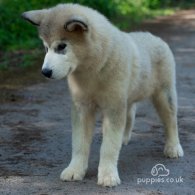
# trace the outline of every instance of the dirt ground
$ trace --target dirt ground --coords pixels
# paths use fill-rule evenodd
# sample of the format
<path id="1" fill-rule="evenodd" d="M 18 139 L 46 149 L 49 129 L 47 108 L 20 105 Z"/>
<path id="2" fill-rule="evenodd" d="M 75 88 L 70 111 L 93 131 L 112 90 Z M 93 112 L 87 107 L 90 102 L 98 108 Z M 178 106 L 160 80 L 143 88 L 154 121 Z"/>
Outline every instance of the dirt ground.
<path id="1" fill-rule="evenodd" d="M 2 82 L 0 85 L 0 146 L 0 194 L 23 195 L 37 194 L 41 195 L 86 194 L 195 194 L 195 95 L 195 10 L 189 11 L 180 11 L 175 15 L 147 22 L 140 28 L 143 30 L 148 30 L 161 37 L 170 44 L 175 56 L 177 64 L 177 77 L 178 99 L 179 106 L 178 119 L 181 142 L 185 152 L 185 157 L 178 159 L 167 159 L 163 156 L 164 138 L 163 128 L 157 116 L 150 103 L 146 102 L 140 104 L 136 118 L 136 123 L 131 141 L 129 145 L 122 148 L 118 165 L 122 183 L 119 187 L 109 188 L 101 187 L 97 185 L 97 170 L 99 159 L 99 150 L 102 139 L 100 121 L 97 122 L 90 156 L 89 167 L 87 174 L 84 180 L 80 182 L 62 182 L 59 178 L 60 173 L 69 163 L 71 156 L 71 138 L 70 99 L 66 81 L 47 81 L 43 80 L 37 70 L 32 70 L 24 73 L 25 76 L 37 74 L 39 78 L 31 77 L 29 78 L 36 79 L 33 85 L 27 86 L 14 87 Z M 151 170 L 155 165 L 161 163 L 171 172 L 168 176 L 151 176 Z M 15 78 L 20 79 L 23 75 L 15 73 L 11 75 L 10 81 Z M 18 86 L 17 82 L 13 82 Z"/>

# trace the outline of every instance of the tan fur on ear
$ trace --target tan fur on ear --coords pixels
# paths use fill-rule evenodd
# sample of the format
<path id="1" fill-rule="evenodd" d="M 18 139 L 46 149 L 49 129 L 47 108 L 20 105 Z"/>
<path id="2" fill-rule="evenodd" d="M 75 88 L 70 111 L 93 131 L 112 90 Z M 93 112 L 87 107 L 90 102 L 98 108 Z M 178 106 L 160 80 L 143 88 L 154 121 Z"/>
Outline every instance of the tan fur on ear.
<path id="1" fill-rule="evenodd" d="M 32 24 L 38 26 L 40 26 L 42 19 L 43 21 L 43 17 L 44 17 L 47 10 L 32 10 L 34 11 L 29 11 L 25 12 L 21 15 L 22 17 L 23 18 L 28 21 Z"/>
<path id="2" fill-rule="evenodd" d="M 83 18 L 79 17 L 74 17 L 72 18 L 66 22 L 65 27 L 66 30 L 70 32 L 79 30 L 83 31 L 87 31 L 88 30 L 88 26 L 87 23 Z"/>

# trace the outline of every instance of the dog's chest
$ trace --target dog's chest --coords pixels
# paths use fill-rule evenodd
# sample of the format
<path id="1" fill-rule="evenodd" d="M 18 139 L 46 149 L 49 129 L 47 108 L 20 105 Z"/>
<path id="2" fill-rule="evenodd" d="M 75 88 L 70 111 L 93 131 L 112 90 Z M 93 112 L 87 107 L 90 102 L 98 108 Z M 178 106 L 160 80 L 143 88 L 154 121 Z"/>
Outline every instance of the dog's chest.
<path id="1" fill-rule="evenodd" d="M 92 77 L 91 80 L 85 79 L 81 79 L 73 77 L 69 77 L 68 80 L 69 88 L 74 102 L 76 102 L 84 106 L 98 107 L 98 99 L 100 99 L 101 94 L 101 90 L 98 90 L 98 84 L 96 81 L 95 83 Z"/>

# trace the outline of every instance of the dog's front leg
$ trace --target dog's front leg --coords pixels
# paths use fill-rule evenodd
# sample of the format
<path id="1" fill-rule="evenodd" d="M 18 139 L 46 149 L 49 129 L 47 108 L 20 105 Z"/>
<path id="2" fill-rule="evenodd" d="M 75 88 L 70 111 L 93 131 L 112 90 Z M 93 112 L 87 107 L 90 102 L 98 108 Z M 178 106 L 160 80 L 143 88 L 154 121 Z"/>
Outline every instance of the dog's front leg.
<path id="1" fill-rule="evenodd" d="M 124 130 L 126 121 L 126 110 L 124 107 L 119 109 L 113 110 L 108 110 L 104 112 L 103 129 L 103 141 L 101 146 L 100 157 L 100 161 L 98 169 L 98 184 L 100 185 L 107 186 L 111 187 L 120 184 L 120 179 L 118 174 L 117 163 L 119 154 L 121 147 Z"/>
<path id="2" fill-rule="evenodd" d="M 64 181 L 78 180 L 82 180 L 85 175 L 86 171 L 88 167 L 88 159 L 92 137 L 94 124 L 95 120 L 95 113 L 93 109 L 85 106 L 86 107 L 76 107 L 73 103 L 72 108 L 72 157 L 71 161 L 68 167 L 62 171 L 60 178 Z"/>

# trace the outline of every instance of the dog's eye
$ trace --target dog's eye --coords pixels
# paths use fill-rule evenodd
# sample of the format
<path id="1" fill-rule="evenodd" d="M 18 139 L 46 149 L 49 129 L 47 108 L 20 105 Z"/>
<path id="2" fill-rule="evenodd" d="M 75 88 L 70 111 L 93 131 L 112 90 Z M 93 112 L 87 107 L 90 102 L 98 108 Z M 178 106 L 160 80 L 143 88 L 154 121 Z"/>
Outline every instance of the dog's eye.
<path id="1" fill-rule="evenodd" d="M 45 47 L 45 51 L 47 54 L 48 50 L 48 47 Z"/>
<path id="2" fill-rule="evenodd" d="M 63 54 L 64 56 L 65 52 L 65 49 L 67 45 L 64 43 L 62 43 L 58 45 L 54 51 L 59 54 Z"/>
<path id="3" fill-rule="evenodd" d="M 57 48 L 58 51 L 61 51 L 65 49 L 66 48 L 66 44 L 59 44 Z"/>

